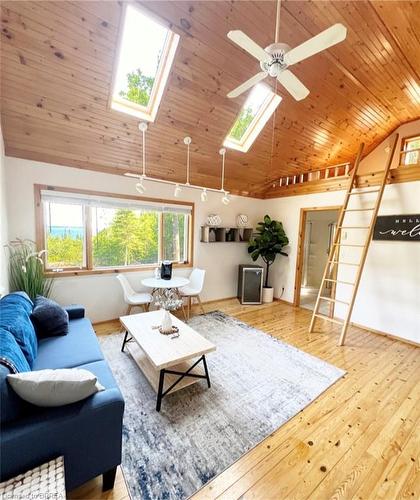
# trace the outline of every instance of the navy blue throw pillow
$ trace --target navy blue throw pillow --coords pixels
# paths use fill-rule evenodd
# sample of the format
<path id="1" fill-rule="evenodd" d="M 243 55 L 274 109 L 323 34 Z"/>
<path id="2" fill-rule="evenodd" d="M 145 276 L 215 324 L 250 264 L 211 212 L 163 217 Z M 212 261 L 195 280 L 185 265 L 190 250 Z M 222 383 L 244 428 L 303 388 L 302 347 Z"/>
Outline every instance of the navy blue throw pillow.
<path id="1" fill-rule="evenodd" d="M 69 316 L 66 310 L 54 301 L 41 296 L 38 296 L 35 300 L 35 305 L 32 312 L 31 317 L 38 338 L 42 338 L 54 336 L 60 336 L 68 334 L 69 324 Z"/>

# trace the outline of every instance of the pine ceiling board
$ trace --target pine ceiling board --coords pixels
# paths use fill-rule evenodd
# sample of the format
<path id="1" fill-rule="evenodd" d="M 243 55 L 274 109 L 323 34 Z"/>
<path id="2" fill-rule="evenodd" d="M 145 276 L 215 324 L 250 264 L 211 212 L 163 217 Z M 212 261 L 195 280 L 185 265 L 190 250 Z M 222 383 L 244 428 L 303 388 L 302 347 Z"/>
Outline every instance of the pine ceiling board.
<path id="1" fill-rule="evenodd" d="M 348 40 L 326 52 L 294 66 L 293 70 L 311 91 L 308 98 L 298 103 L 279 85 L 278 93 L 284 98 L 277 110 L 273 136 L 273 119 L 269 121 L 247 154 L 229 150 L 226 159 L 226 185 L 232 190 L 262 193 L 271 181 L 285 175 L 294 175 L 353 159 L 360 141 L 376 144 L 401 122 L 418 116 L 418 76 L 419 72 L 418 43 L 420 15 L 412 2 L 283 2 L 279 38 L 293 47 L 337 21 L 348 25 Z M 137 120 L 108 108 L 122 6 L 121 2 L 3 2 L 2 85 L 3 130 L 7 154 L 17 154 L 48 161 L 101 171 L 136 171 L 141 161 L 141 141 Z M 181 38 L 169 81 L 155 123 L 148 126 L 148 168 L 155 175 L 182 182 L 185 175 L 185 146 L 182 141 L 185 135 L 192 135 L 193 176 L 210 187 L 220 186 L 220 157 L 218 151 L 248 94 L 229 100 L 225 94 L 258 71 L 260 63 L 225 37 L 228 30 L 241 29 L 263 46 L 274 42 L 275 3 L 268 1 L 215 2 L 191 1 L 145 2 L 143 6 L 168 22 Z M 274 88 L 274 79 L 266 82 Z"/>

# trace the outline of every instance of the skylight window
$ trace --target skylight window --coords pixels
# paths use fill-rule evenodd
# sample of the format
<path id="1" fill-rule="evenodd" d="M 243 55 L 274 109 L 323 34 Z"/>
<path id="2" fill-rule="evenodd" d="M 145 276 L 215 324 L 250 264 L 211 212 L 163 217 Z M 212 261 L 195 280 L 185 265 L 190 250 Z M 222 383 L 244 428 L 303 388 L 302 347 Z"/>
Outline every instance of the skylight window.
<path id="1" fill-rule="evenodd" d="M 179 36 L 152 18 L 148 16 L 138 7 L 128 4 L 125 9 L 120 38 L 120 45 L 117 68 L 115 75 L 111 108 L 118 111 L 123 112 L 147 121 L 154 121 L 169 74 L 179 40 Z"/>
<path id="2" fill-rule="evenodd" d="M 243 152 L 247 152 L 281 101 L 281 97 L 273 93 L 267 85 L 259 84 L 253 88 L 248 97 L 237 118 L 224 142 L 224 146 Z"/>

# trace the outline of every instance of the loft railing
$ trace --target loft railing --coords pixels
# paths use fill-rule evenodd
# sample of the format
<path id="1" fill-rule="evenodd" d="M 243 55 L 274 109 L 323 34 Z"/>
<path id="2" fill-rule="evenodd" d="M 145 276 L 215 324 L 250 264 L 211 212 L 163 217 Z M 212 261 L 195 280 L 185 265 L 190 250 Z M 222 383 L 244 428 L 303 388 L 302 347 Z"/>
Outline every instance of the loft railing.
<path id="1" fill-rule="evenodd" d="M 308 182 L 321 180 L 340 177 L 344 177 L 348 175 L 350 171 L 350 162 L 340 164 L 328 167 L 315 171 L 308 172 L 298 175 L 280 177 L 278 186 L 281 187 L 296 184 L 302 184 Z"/>

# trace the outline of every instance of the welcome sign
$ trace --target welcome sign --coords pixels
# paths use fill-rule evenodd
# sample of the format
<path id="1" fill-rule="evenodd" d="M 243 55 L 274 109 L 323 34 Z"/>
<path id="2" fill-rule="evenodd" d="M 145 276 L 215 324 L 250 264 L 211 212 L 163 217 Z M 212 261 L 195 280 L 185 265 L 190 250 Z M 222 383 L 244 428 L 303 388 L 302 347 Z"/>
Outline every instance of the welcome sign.
<path id="1" fill-rule="evenodd" d="M 415 215 L 401 215 L 379 216 L 378 215 L 374 229 L 373 240 L 400 241 L 420 241 L 420 214 Z"/>

